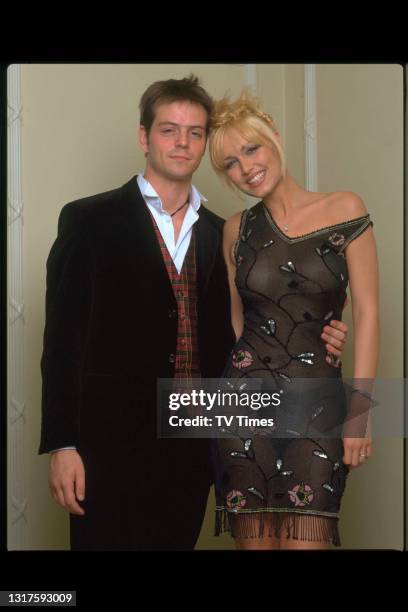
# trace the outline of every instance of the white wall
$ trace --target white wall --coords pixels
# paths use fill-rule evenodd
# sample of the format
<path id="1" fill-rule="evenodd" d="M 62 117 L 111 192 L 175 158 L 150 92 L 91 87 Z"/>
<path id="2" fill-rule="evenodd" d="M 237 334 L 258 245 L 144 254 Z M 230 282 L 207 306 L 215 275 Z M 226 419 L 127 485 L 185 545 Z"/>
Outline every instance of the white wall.
<path id="1" fill-rule="evenodd" d="M 356 65 L 320 65 L 317 70 L 317 102 L 318 182 L 320 191 L 349 190 L 358 193 L 364 200 L 373 220 L 380 266 L 380 296 L 381 328 L 378 379 L 401 379 L 403 375 L 403 174 L 403 67 L 396 65 Z M 341 520 L 343 546 L 347 548 L 403 548 L 403 438 L 381 438 L 374 441 L 374 453 L 365 466 L 353 471 L 348 481 L 343 504 Z M 350 306 L 343 317 L 350 326 L 349 340 L 344 357 L 344 375 L 352 378 L 352 320 Z M 379 406 L 379 410 L 402 411 L 402 405 Z"/>

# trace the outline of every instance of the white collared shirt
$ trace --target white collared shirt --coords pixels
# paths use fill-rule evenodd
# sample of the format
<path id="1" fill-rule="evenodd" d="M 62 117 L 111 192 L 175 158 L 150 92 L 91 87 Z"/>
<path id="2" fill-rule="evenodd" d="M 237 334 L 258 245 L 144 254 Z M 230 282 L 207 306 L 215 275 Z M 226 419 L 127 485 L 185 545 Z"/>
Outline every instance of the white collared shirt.
<path id="1" fill-rule="evenodd" d="M 169 213 L 164 210 L 161 200 L 159 196 L 153 187 L 144 177 L 143 171 L 137 177 L 138 186 L 147 205 L 154 218 L 168 250 L 178 272 L 180 273 L 190 242 L 192 233 L 192 227 L 199 217 L 198 210 L 202 202 L 208 201 L 192 184 L 189 196 L 189 203 L 176 244 L 174 238 L 174 231 L 172 219 Z"/>

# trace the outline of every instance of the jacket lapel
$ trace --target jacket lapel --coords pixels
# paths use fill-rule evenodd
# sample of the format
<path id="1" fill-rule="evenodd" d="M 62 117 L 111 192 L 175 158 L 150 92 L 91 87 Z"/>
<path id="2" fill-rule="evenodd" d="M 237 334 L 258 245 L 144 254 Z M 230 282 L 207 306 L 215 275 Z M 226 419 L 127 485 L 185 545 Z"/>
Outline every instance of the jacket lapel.
<path id="1" fill-rule="evenodd" d="M 201 206 L 199 210 L 199 219 L 196 224 L 197 247 L 198 291 L 199 297 L 203 297 L 207 289 L 219 247 L 220 237 L 220 233 L 208 219 L 205 209 Z"/>
<path id="2" fill-rule="evenodd" d="M 154 275 L 152 281 L 157 288 L 163 287 L 173 295 L 173 291 L 149 211 L 138 187 L 136 175 L 131 180 L 122 187 L 122 196 L 121 201 L 122 209 L 129 221 L 130 234 L 139 244 L 146 256 L 146 261 L 151 262 Z M 206 209 L 202 205 L 199 210 L 199 218 L 196 223 L 197 277 L 198 292 L 199 298 L 203 297 L 207 288 L 219 247 L 220 233 L 209 220 L 206 213 Z"/>
<path id="3" fill-rule="evenodd" d="M 138 249 L 140 249 L 145 257 L 146 265 L 145 274 L 149 269 L 152 274 L 152 284 L 155 286 L 158 293 L 169 292 L 173 298 L 173 290 L 160 247 L 149 211 L 138 186 L 136 176 L 134 176 L 131 180 L 122 187 L 121 207 L 126 216 L 125 218 L 129 221 L 129 234 L 130 239 L 138 242 Z"/>

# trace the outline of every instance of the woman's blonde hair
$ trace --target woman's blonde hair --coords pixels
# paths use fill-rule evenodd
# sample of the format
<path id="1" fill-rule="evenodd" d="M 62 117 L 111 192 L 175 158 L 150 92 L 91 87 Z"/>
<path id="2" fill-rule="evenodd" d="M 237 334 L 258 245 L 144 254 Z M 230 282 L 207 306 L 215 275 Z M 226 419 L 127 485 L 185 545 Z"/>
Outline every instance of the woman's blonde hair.
<path id="1" fill-rule="evenodd" d="M 258 99 L 252 95 L 249 89 L 245 87 L 236 101 L 231 102 L 227 96 L 220 100 L 215 102 L 212 118 L 209 142 L 209 153 L 211 162 L 215 171 L 230 187 L 234 187 L 226 172 L 223 154 L 223 144 L 224 136 L 228 129 L 233 128 L 239 132 L 244 138 L 251 142 L 275 147 L 279 155 L 283 174 L 286 174 L 286 161 L 283 149 L 278 139 L 278 132 L 273 119 L 270 115 L 262 110 Z"/>

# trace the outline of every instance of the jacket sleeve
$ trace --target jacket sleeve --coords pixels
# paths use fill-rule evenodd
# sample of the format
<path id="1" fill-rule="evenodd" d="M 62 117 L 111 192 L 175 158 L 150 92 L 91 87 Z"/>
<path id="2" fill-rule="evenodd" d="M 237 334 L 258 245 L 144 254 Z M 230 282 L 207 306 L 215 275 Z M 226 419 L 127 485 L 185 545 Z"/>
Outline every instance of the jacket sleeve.
<path id="1" fill-rule="evenodd" d="M 92 313 L 92 253 L 89 236 L 84 227 L 82 211 L 72 204 L 68 204 L 62 209 L 58 224 L 58 235 L 52 247 L 47 260 L 46 291 L 46 312 L 41 363 L 42 383 L 42 416 L 40 454 L 59 448 L 79 445 L 79 414 L 82 374 L 87 335 Z"/>

